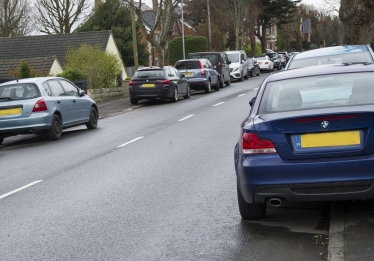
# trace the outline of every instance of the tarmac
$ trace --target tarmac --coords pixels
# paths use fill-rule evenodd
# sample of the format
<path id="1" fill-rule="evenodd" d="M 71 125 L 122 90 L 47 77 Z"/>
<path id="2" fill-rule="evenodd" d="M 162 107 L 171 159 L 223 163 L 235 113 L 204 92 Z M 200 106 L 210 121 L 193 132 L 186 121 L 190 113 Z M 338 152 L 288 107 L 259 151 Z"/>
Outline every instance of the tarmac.
<path id="1" fill-rule="evenodd" d="M 328 257 L 321 256 L 321 260 L 336 261 L 369 261 L 374 260 L 374 241 L 371 236 L 374 236 L 374 223 L 374 201 L 368 203 L 336 202 L 332 204 L 329 234 Z M 122 98 L 98 103 L 100 119 L 124 113 L 143 106 L 145 104 L 132 105 L 129 98 Z M 358 213 L 359 216 L 354 216 Z"/>

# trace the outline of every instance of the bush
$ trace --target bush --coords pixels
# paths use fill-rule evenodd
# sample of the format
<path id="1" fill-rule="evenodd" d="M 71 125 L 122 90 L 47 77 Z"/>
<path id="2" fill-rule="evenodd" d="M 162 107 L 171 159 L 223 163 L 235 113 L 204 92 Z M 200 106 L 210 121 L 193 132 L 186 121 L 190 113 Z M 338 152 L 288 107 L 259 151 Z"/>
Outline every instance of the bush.
<path id="1" fill-rule="evenodd" d="M 63 72 L 55 76 L 62 77 L 71 81 L 78 80 L 87 79 L 87 75 L 86 75 L 82 72 L 76 68 L 70 68 L 63 71 Z"/>
<path id="2" fill-rule="evenodd" d="M 87 76 L 87 79 L 90 83 L 92 88 L 97 88 L 114 87 L 118 86 L 117 80 L 117 76 L 121 74 L 121 66 L 119 61 L 117 57 L 102 50 L 98 47 L 83 44 L 77 49 L 71 48 L 68 52 L 66 57 L 67 63 L 64 70 L 72 69 L 74 68 L 80 71 Z"/>
<path id="3" fill-rule="evenodd" d="M 198 52 L 204 52 L 208 51 L 208 41 L 206 37 L 200 36 L 186 36 L 188 37 L 184 37 L 185 47 L 185 57 L 187 58 L 189 53 Z M 169 64 L 174 65 L 176 61 L 183 59 L 183 38 L 181 37 L 176 37 L 171 41 L 169 42 L 168 49 Z"/>
<path id="4" fill-rule="evenodd" d="M 256 56 L 260 56 L 262 55 L 262 51 L 261 44 L 260 42 L 256 42 Z M 248 57 L 252 57 L 252 49 L 250 45 L 248 45 L 244 50 L 246 53 Z"/>

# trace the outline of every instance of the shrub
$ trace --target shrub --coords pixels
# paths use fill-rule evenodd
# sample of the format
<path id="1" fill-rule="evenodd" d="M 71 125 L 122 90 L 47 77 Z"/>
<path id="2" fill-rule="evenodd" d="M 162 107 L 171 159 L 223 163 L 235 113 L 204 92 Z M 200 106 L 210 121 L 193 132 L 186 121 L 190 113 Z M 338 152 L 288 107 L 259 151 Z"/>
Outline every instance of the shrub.
<path id="1" fill-rule="evenodd" d="M 74 68 L 80 71 L 87 76 L 87 79 L 90 83 L 92 88 L 114 87 L 118 86 L 117 80 L 117 76 L 121 74 L 121 66 L 119 61 L 117 57 L 102 50 L 98 47 L 83 44 L 77 49 L 71 48 L 68 52 L 66 57 L 67 63 L 64 70 L 66 70 Z"/>
<path id="2" fill-rule="evenodd" d="M 78 80 L 87 79 L 87 75 L 86 75 L 82 72 L 76 68 L 68 68 L 61 73 L 57 75 L 56 76 L 65 78 L 71 81 L 76 80 Z"/>
<path id="3" fill-rule="evenodd" d="M 202 36 L 186 36 L 188 37 L 184 37 L 185 47 L 185 57 L 187 58 L 189 53 L 198 52 L 204 52 L 208 51 L 208 41 L 206 37 Z M 168 51 L 169 63 L 170 65 L 174 65 L 176 61 L 183 59 L 183 41 L 182 37 L 176 37 L 171 41 L 169 42 L 168 47 Z"/>
<path id="4" fill-rule="evenodd" d="M 260 56 L 262 55 L 262 51 L 261 44 L 260 42 L 256 42 L 256 56 Z M 250 45 L 249 45 L 244 49 L 248 57 L 252 57 L 252 49 Z"/>

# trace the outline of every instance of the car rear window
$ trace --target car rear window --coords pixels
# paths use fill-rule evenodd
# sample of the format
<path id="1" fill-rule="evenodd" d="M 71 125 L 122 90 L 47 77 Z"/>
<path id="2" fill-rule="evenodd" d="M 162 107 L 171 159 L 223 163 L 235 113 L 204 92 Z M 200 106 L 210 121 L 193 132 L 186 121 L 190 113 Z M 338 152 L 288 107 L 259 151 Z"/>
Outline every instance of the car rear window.
<path id="1" fill-rule="evenodd" d="M 290 66 L 289 64 L 289 69 L 294 69 L 306 67 L 322 65 L 331 64 L 353 63 L 366 62 L 372 62 L 372 58 L 371 60 L 369 53 L 365 52 L 357 52 L 355 53 L 345 53 L 333 55 L 324 56 L 320 56 L 302 59 L 297 59 L 295 56 L 294 60 L 292 60 Z"/>
<path id="2" fill-rule="evenodd" d="M 140 70 L 136 71 L 133 77 L 136 78 L 146 78 L 159 77 L 163 77 L 163 71 L 162 69 L 158 69 L 158 70 L 153 69 L 151 70 Z"/>
<path id="3" fill-rule="evenodd" d="M 34 84 L 28 83 L 18 83 L 20 84 L 5 85 L 1 85 L 0 88 L 0 102 L 4 101 L 15 100 L 21 100 L 34 98 L 39 96 L 37 89 L 37 88 Z"/>
<path id="4" fill-rule="evenodd" d="M 259 113 L 262 114 L 298 110 L 343 106 L 347 106 L 369 104 L 374 104 L 374 77 L 372 73 L 350 73 L 348 74 L 337 74 L 309 77 L 297 78 L 268 83 L 265 89 L 264 95 L 261 101 Z"/>
<path id="5" fill-rule="evenodd" d="M 178 61 L 175 66 L 175 68 L 179 70 L 186 69 L 200 69 L 200 61 Z"/>
<path id="6" fill-rule="evenodd" d="M 217 64 L 217 55 L 215 54 L 210 54 L 199 53 L 195 54 L 190 54 L 189 57 L 191 59 L 197 59 L 201 58 L 208 59 L 213 65 Z"/>

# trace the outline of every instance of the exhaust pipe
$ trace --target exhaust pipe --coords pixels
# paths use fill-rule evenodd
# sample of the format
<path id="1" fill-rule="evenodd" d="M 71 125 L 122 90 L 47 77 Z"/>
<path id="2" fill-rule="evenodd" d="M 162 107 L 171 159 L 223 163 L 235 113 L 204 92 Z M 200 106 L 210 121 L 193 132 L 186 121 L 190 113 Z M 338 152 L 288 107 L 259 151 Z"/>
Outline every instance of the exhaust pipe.
<path id="1" fill-rule="evenodd" d="M 279 198 L 271 198 L 269 201 L 269 205 L 273 207 L 280 207 L 282 203 L 282 200 Z"/>

